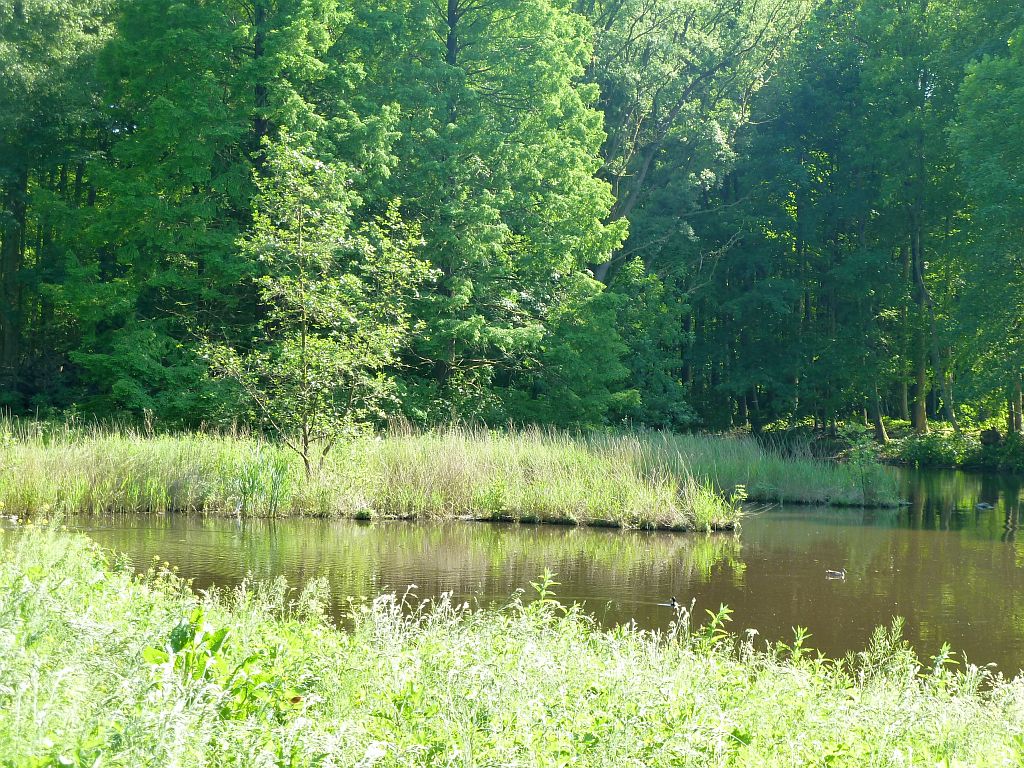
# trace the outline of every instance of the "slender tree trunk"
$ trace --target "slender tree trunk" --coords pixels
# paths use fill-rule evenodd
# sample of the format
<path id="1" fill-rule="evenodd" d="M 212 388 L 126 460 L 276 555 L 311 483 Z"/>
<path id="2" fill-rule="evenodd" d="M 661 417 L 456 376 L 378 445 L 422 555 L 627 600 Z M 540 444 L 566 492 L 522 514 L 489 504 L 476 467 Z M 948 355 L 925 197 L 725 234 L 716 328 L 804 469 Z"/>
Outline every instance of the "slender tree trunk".
<path id="1" fill-rule="evenodd" d="M 1013 397 L 1014 405 L 1014 433 L 1021 434 L 1024 430 L 1024 392 L 1021 391 L 1021 375 L 1017 373 L 1017 379 L 1014 383 L 1014 393 Z"/>
<path id="2" fill-rule="evenodd" d="M 952 424 L 954 430 L 958 435 L 962 433 L 955 411 L 955 405 L 953 397 L 953 378 L 951 372 L 947 370 L 943 374 L 943 394 L 942 398 L 943 406 L 943 416 L 945 420 Z"/>
<path id="3" fill-rule="evenodd" d="M 927 301 L 927 291 L 924 281 L 924 273 L 921 225 L 916 211 L 912 216 L 911 251 L 911 258 L 914 275 L 917 312 L 915 327 L 914 359 L 915 371 L 915 397 L 912 418 L 914 430 L 919 434 L 927 434 L 929 430 L 927 415 L 928 378 L 927 378 L 928 340 L 928 327 L 924 320 Z"/>
<path id="4" fill-rule="evenodd" d="M 12 392 L 17 390 L 20 374 L 22 331 L 22 309 L 21 272 L 23 267 L 28 181 L 28 167 L 18 169 L 4 196 L 2 210 L 6 211 L 6 224 L 0 231 L 0 303 L 0 391 Z"/>
<path id="5" fill-rule="evenodd" d="M 882 444 L 888 444 L 889 438 L 882 417 L 881 400 L 876 385 L 868 398 L 868 410 L 871 421 L 874 427 L 874 436 L 876 441 Z"/>
<path id="6" fill-rule="evenodd" d="M 680 375 L 682 382 L 689 388 L 693 382 L 693 367 L 691 361 L 691 357 L 682 346 L 693 344 L 695 324 L 692 314 L 687 314 L 683 319 L 682 325 L 683 331 L 683 341 L 680 348 L 680 357 L 682 364 Z"/>
<path id="7" fill-rule="evenodd" d="M 756 386 L 751 389 L 751 401 L 750 420 L 752 432 L 759 435 L 763 431 L 764 421 L 762 417 L 761 408 L 758 395 L 757 387 Z"/>
<path id="8" fill-rule="evenodd" d="M 915 361 L 915 395 L 912 414 L 912 424 L 915 431 L 919 434 L 927 434 L 929 430 L 927 415 L 927 403 L 928 389 L 926 355 L 922 348 L 924 339 L 923 333 L 919 332 L 920 338 L 917 348 L 917 353 Z"/>
<path id="9" fill-rule="evenodd" d="M 264 169 L 263 151 L 263 140 L 270 134 L 270 122 L 268 116 L 268 88 L 266 83 L 261 79 L 263 75 L 257 66 L 257 81 L 254 87 L 254 112 L 253 121 L 254 143 L 254 163 L 257 170 L 262 174 Z M 265 55 L 267 13 L 266 0 L 255 0 L 253 11 L 253 24 L 254 28 L 253 47 L 253 58 L 258 63 Z"/>
<path id="10" fill-rule="evenodd" d="M 447 32 L 446 37 L 446 63 L 450 66 L 456 66 L 457 62 L 459 49 L 458 34 L 458 24 L 460 17 L 459 0 L 447 0 L 446 19 Z"/>
<path id="11" fill-rule="evenodd" d="M 905 367 L 901 366 L 901 377 L 899 383 L 899 396 L 900 418 L 905 421 L 911 421 L 908 373 Z M 903 245 L 900 250 L 903 267 L 903 275 L 905 283 L 909 284 L 911 280 L 911 256 L 909 246 Z M 910 326 L 908 308 L 905 302 L 901 308 L 901 319 L 900 326 L 905 335 Z M 904 335 L 902 352 L 904 360 L 910 357 L 907 340 Z"/>

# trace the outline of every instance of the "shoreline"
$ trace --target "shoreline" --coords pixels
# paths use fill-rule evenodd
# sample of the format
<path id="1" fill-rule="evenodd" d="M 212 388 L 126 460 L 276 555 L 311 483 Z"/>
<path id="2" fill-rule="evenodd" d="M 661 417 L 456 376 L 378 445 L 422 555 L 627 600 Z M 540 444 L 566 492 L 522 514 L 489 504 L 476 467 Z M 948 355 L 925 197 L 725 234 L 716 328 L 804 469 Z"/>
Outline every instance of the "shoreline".
<path id="1" fill-rule="evenodd" d="M 338 629 L 324 621 L 325 590 L 314 585 L 293 597 L 279 580 L 196 596 L 171 572 L 153 569 L 139 576 L 116 566 L 85 536 L 36 529 L 17 541 L 0 539 L 6 556 L 0 564 L 0 602 L 19 609 L 4 614 L 0 671 L 9 687 L 0 690 L 0 745 L 7 756 L 49 764 L 173 764 L 185 766 L 249 764 L 285 754 L 292 765 L 460 762 L 471 743 L 473 760 L 488 764 L 622 765 L 641 758 L 645 765 L 667 767 L 694 758 L 708 765 L 816 764 L 828 753 L 841 765 L 899 765 L 911 749 L 916 764 L 1000 765 L 1019 757 L 1024 730 L 1024 677 L 1006 679 L 983 668 L 949 666 L 950 656 L 923 668 L 896 627 L 878 629 L 864 651 L 842 660 L 823 659 L 800 639 L 765 646 L 729 633 L 724 609 L 699 626 L 681 610 L 667 631 L 653 632 L 624 627 L 603 631 L 588 616 L 558 602 L 558 586 L 548 574 L 538 579 L 533 602 L 512 601 L 502 609 L 470 610 L 441 599 L 409 612 L 393 595 L 349 603 L 350 628 Z"/>

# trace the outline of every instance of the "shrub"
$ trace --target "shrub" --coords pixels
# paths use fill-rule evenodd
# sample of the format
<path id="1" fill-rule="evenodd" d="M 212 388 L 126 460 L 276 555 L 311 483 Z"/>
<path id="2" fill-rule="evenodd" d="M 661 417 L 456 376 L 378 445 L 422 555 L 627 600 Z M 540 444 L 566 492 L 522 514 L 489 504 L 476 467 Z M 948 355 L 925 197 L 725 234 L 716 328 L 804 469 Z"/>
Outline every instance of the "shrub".
<path id="1" fill-rule="evenodd" d="M 890 447 L 890 455 L 898 461 L 918 467 L 955 467 L 960 465 L 972 446 L 966 438 L 941 432 L 932 432 L 924 435 L 912 435 L 893 442 Z"/>

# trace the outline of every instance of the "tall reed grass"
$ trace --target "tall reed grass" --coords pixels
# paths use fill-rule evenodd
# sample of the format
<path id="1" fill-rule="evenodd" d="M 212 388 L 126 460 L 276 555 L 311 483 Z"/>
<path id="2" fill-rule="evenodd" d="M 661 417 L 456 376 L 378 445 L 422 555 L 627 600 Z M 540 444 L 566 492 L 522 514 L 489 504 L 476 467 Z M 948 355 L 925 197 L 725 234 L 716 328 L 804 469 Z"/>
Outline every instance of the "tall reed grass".
<path id="1" fill-rule="evenodd" d="M 323 617 L 324 591 L 316 587 L 294 594 L 282 582 L 246 585 L 230 593 L 197 596 L 170 574 L 154 570 L 139 578 L 126 568 L 109 565 L 87 538 L 43 531 L 0 532 L 0 766 L 322 766 L 780 766 L 1016 766 L 1024 753 L 1024 679 L 1003 680 L 975 667 L 952 668 L 943 653 L 923 669 L 895 631 L 879 631 L 868 649 L 843 661 L 824 660 L 801 640 L 769 647 L 727 634 L 723 610 L 700 626 L 681 610 L 663 633 L 646 633 L 627 626 L 604 632 L 586 616 L 556 602 L 557 584 L 538 579 L 539 599 L 527 604 L 514 597 L 503 610 L 470 611 L 446 601 L 410 606 L 392 595 L 350 605 L 346 631 L 335 630 Z"/>
<path id="2" fill-rule="evenodd" d="M 642 465 L 671 473 L 687 473 L 694 477 L 707 479 L 717 488 L 727 493 L 738 487 L 744 488 L 748 499 L 753 501 L 846 506 L 897 506 L 899 499 L 895 474 L 881 463 L 844 463 L 813 457 L 809 447 L 799 445 L 773 446 L 745 436 L 685 435 L 667 433 L 644 433 L 638 440 Z M 590 437 L 590 443 L 600 452 L 606 449 L 614 454 L 616 438 Z"/>
<path id="3" fill-rule="evenodd" d="M 25 515 L 45 508 L 67 513 L 163 513 L 174 512 L 276 516 L 292 515 L 448 519 L 461 517 L 676 530 L 730 528 L 738 522 L 743 497 L 757 501 L 879 505 L 896 503 L 895 483 L 889 470 L 879 466 L 853 467 L 766 449 L 751 439 L 643 433 L 580 435 L 536 429 L 499 432 L 460 427 L 424 432 L 398 428 L 387 435 L 357 438 L 335 448 L 319 472 L 307 479 L 296 456 L 282 445 L 248 434 L 152 434 L 130 428 L 114 429 L 0 420 L 0 503 L 8 514 Z"/>
<path id="4" fill-rule="evenodd" d="M 316 476 L 307 479 L 296 456 L 283 446 L 253 436 L 199 434 L 149 435 L 129 429 L 114 430 L 8 422 L 0 428 L 0 502 L 8 514 L 24 515 L 47 509 L 65 513 L 151 513 L 190 512 L 269 516 L 291 515 L 452 519 L 458 517 L 675 530 L 731 528 L 738 520 L 740 508 L 680 466 L 671 470 L 645 458 L 642 442 L 636 437 L 605 438 L 598 447 L 568 434 L 535 430 L 497 433 L 463 427 L 424 433 L 397 431 L 387 436 L 358 438 L 336 448 Z"/>

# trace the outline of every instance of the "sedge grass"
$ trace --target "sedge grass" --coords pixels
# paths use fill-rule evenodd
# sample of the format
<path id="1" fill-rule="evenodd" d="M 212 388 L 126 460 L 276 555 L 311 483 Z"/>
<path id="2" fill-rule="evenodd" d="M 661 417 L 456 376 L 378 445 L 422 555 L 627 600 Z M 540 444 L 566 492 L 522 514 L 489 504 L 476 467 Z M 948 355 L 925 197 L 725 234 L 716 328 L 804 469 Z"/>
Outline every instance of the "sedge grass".
<path id="1" fill-rule="evenodd" d="M 45 509 L 64 514 L 185 512 L 258 516 L 308 515 L 325 517 L 446 519 L 461 518 L 595 525 L 642 529 L 704 530 L 733 528 L 740 514 L 740 507 L 685 471 L 658 469 L 645 460 L 635 439 L 624 437 L 595 449 L 582 438 L 562 433 L 533 430 L 503 432 L 458 428 L 421 433 L 403 432 L 354 439 L 336 448 L 313 477 L 305 477 L 299 459 L 285 447 L 255 436 L 203 434 L 149 435 L 131 429 L 65 428 L 10 422 L 0 428 L 0 504 L 8 514 L 29 515 Z"/>
<path id="2" fill-rule="evenodd" d="M 895 477 L 890 469 L 878 463 L 842 463 L 813 457 L 809 451 L 791 447 L 785 452 L 745 436 L 682 435 L 667 433 L 646 433 L 638 441 L 644 464 L 650 467 L 661 467 L 672 473 L 686 473 L 693 477 L 706 478 L 718 489 L 727 493 L 737 488 L 743 488 L 748 499 L 763 502 L 875 507 L 896 506 L 899 502 Z M 615 450 L 615 439 L 596 437 L 590 440 L 600 450 Z"/>
<path id="3" fill-rule="evenodd" d="M 804 766 L 999 766 L 1019 764 L 1024 748 L 1024 679 L 1003 680 L 972 666 L 958 671 L 939 660 L 923 669 L 895 631 L 879 631 L 868 650 L 840 662 L 823 659 L 796 640 L 788 646 L 756 647 L 723 631 L 724 611 L 700 627 L 682 610 L 667 633 L 645 633 L 628 626 L 605 631 L 576 609 L 560 606 L 540 579 L 541 599 L 525 604 L 515 597 L 501 610 L 470 611 L 446 601 L 409 607 L 392 595 L 350 605 L 344 632 L 322 618 L 323 588 L 291 594 L 283 583 L 245 584 L 235 592 L 197 596 L 171 574 L 153 570 L 141 576 L 114 565 L 83 536 L 24 529 L 0 537 L 0 766 L 381 766 Z"/>
<path id="4" fill-rule="evenodd" d="M 735 527 L 741 514 L 739 500 L 874 505 L 896 503 L 893 476 L 883 467 L 855 467 L 776 453 L 749 439 L 638 433 L 584 436 L 537 429 L 499 432 L 460 427 L 421 432 L 405 430 L 354 439 L 338 446 L 315 475 L 306 478 L 299 459 L 284 446 L 253 435 L 196 433 L 156 435 L 128 428 L 111 429 L 0 420 L 0 505 L 8 514 L 27 515 L 44 509 L 70 514 L 183 512 L 251 516 L 393 517 L 427 519 L 464 518 L 595 525 L 648 529 L 709 530 Z"/>

